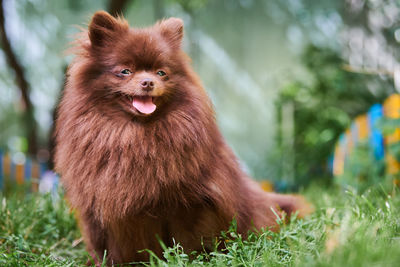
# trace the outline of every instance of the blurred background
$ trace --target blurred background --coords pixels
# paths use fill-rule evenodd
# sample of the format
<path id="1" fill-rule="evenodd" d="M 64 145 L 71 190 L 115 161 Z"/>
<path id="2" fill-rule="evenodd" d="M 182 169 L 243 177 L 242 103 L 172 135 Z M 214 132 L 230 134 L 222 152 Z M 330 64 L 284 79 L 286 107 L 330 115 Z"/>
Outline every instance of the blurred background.
<path id="1" fill-rule="evenodd" d="M 390 120 L 380 119 L 379 135 L 375 145 L 371 145 L 373 127 L 370 114 L 373 104 L 381 104 L 400 89 L 399 45 L 400 41 L 400 2 L 396 0 L 279 0 L 113 0 L 61 1 L 39 0 L 0 0 L 0 130 L 0 172 L 10 176 L 14 174 L 32 172 L 33 162 L 39 162 L 35 176 L 41 177 L 46 169 L 51 169 L 52 145 L 51 138 L 55 109 L 63 87 L 65 70 L 72 58 L 64 53 L 80 27 L 86 27 L 93 12 L 103 9 L 115 14 L 123 14 L 133 27 L 147 26 L 162 18 L 173 16 L 182 18 L 185 23 L 184 49 L 193 60 L 193 64 L 215 106 L 218 122 L 224 135 L 240 159 L 245 170 L 256 179 L 269 181 L 277 187 L 300 187 L 315 181 L 329 183 L 333 175 L 346 176 L 345 168 L 353 179 L 364 180 L 371 176 L 377 177 L 385 172 L 385 158 L 375 153 L 376 146 L 383 150 L 386 134 L 393 134 L 399 123 L 396 111 Z M 349 153 L 356 141 L 360 143 L 349 163 L 344 164 L 343 153 Z M 381 105 L 378 118 L 388 114 Z M 391 106 L 398 110 L 396 99 Z M 393 145 L 399 140 L 394 137 Z M 397 175 L 398 169 L 391 173 Z"/>

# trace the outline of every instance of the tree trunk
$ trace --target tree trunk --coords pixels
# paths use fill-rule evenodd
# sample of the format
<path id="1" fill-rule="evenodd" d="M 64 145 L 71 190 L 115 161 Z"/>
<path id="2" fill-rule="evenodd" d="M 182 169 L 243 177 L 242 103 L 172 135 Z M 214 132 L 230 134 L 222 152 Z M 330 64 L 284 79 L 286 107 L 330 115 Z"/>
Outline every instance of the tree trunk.
<path id="1" fill-rule="evenodd" d="M 24 107 L 24 114 L 23 118 L 29 146 L 28 147 L 28 152 L 32 155 L 36 155 L 37 149 L 37 127 L 36 122 L 34 118 L 34 108 L 29 95 L 30 88 L 28 83 L 26 79 L 24 70 L 13 51 L 10 44 L 5 28 L 5 21 L 3 5 L 3 0 L 0 0 L 0 37 L 1 45 L 6 57 L 9 67 L 14 71 L 15 75 L 15 82 L 21 93 L 21 99 L 23 103 Z"/>
<path id="2" fill-rule="evenodd" d="M 124 10 L 126 6 L 129 1 L 127 0 L 110 0 L 109 5 L 108 11 L 111 12 L 109 13 L 115 17 L 116 17 L 123 14 L 123 10 Z M 132 3 L 133 1 L 134 0 L 130 1 Z"/>

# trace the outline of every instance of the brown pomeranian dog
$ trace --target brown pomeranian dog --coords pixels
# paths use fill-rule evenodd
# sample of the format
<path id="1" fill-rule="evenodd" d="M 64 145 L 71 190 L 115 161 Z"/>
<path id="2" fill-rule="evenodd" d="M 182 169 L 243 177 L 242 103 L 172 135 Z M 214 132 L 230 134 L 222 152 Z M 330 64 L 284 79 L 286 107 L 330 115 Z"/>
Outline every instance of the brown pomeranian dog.
<path id="1" fill-rule="evenodd" d="M 169 246 L 176 242 L 181 244 L 186 251 L 214 250 L 215 237 L 228 228 L 234 218 L 237 223 L 237 231 L 245 236 L 248 231 L 256 231 L 264 227 L 277 231 L 277 216 L 299 211 L 300 217 L 307 212 L 308 206 L 302 197 L 265 192 L 241 170 L 237 159 L 226 143 L 217 126 L 211 102 L 190 65 L 190 60 L 181 49 L 183 33 L 183 21 L 174 17 L 161 21 L 149 28 L 130 28 L 125 20 L 113 17 L 103 10 L 94 14 L 88 29 L 77 41 L 75 58 L 68 70 L 66 86 L 59 106 L 56 124 L 56 169 L 61 175 L 67 198 L 77 214 L 87 250 L 98 264 L 106 252 L 107 264 L 147 261 L 150 254 L 138 252 L 144 249 L 149 249 L 159 256 L 163 256 L 160 241 Z"/>

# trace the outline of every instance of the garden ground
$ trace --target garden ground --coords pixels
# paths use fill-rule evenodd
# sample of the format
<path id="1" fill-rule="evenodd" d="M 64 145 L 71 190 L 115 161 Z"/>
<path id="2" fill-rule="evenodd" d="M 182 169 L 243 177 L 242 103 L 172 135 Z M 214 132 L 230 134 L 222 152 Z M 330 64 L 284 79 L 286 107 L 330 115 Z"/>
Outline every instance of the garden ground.
<path id="1" fill-rule="evenodd" d="M 209 254 L 201 253 L 190 256 L 185 254 L 179 244 L 172 248 L 165 248 L 164 259 L 153 258 L 145 265 L 152 266 L 315 266 L 399 266 L 400 258 L 400 191 L 396 189 L 388 191 L 381 186 L 372 187 L 361 194 L 352 189 L 326 188 L 312 186 L 303 192 L 316 207 L 316 211 L 305 220 L 293 220 L 289 225 L 282 225 L 282 230 L 278 233 L 264 232 L 258 235 L 252 234 L 245 240 L 234 232 L 234 224 L 230 232 L 223 234 L 227 249 L 223 253 L 215 251 Z M 73 216 L 62 198 L 55 200 L 49 195 L 25 194 L 23 190 L 15 190 L 1 196 L 0 207 L 0 266 L 80 266 L 85 264 L 88 258 Z"/>

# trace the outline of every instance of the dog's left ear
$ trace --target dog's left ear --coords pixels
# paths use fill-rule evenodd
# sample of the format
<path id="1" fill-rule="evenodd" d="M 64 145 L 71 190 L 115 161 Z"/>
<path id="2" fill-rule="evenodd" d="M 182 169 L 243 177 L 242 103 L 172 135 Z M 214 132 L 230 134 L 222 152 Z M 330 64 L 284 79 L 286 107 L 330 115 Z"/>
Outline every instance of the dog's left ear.
<path id="1" fill-rule="evenodd" d="M 89 25 L 88 30 L 89 38 L 93 47 L 102 47 L 107 45 L 113 42 L 116 36 L 121 35 L 128 31 L 129 27 L 126 21 L 122 18 L 115 18 L 108 13 L 104 11 L 97 11 L 93 16 Z"/>
<path id="2" fill-rule="evenodd" d="M 174 48 L 179 49 L 181 46 L 183 35 L 183 22 L 181 19 L 177 18 L 170 18 L 160 22 L 159 25 L 162 36 L 166 38 L 166 39 Z"/>

